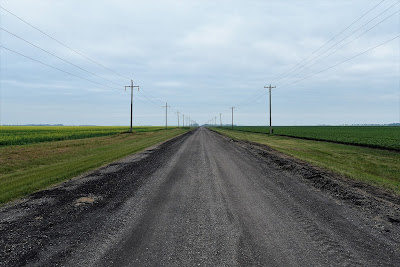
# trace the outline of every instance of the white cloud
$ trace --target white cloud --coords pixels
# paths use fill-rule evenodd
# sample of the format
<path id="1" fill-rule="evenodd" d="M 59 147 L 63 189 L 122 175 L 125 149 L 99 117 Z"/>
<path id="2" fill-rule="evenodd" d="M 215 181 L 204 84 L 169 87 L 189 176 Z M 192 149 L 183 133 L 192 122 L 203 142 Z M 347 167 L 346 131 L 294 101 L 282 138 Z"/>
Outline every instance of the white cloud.
<path id="1" fill-rule="evenodd" d="M 400 92 L 395 93 L 385 94 L 379 96 L 380 101 L 381 100 L 388 101 L 400 102 Z"/>
<path id="2" fill-rule="evenodd" d="M 180 81 L 161 81 L 159 82 L 155 82 L 154 85 L 160 87 L 180 87 L 185 86 L 185 83 L 184 83 Z"/>
<path id="3" fill-rule="evenodd" d="M 242 23 L 241 19 L 237 18 L 229 18 L 221 23 L 214 23 L 201 26 L 194 30 L 190 32 L 180 41 L 178 43 L 191 48 L 196 47 L 216 47 L 232 45 L 237 38 L 237 33 L 240 28 Z"/>

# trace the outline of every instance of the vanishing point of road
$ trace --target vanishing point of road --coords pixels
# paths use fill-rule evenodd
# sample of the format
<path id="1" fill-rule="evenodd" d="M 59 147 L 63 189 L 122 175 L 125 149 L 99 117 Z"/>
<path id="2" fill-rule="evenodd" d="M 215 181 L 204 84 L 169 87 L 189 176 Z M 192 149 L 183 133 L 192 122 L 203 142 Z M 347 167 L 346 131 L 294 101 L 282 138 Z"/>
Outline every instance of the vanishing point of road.
<path id="1" fill-rule="evenodd" d="M 290 168 L 282 168 L 275 156 L 258 153 L 248 144 L 242 144 L 202 127 L 191 132 L 146 151 L 117 162 L 55 188 L 34 194 L 26 201 L 2 208 L 0 218 L 0 266 L 269 266 L 400 266 L 399 225 L 385 222 L 381 224 L 366 214 L 362 210 L 310 185 Z"/>

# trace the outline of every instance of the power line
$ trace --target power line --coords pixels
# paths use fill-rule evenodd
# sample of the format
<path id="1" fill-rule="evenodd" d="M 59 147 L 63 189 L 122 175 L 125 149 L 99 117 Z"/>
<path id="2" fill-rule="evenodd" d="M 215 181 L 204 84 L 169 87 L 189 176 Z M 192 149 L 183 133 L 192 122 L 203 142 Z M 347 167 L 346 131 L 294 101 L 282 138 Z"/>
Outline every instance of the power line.
<path id="1" fill-rule="evenodd" d="M 247 105 L 257 100 L 262 96 L 263 96 L 268 93 L 264 91 L 264 87 L 262 90 L 263 91 L 262 94 L 254 96 L 246 101 L 238 104 L 237 107 L 238 108 L 243 108 L 243 106 Z M 259 90 L 257 91 L 262 91 L 260 90 Z"/>
<path id="2" fill-rule="evenodd" d="M 340 62 L 322 70 L 313 74 L 298 80 L 274 90 L 274 91 L 287 87 L 304 80 L 312 77 L 316 75 L 326 71 L 344 63 L 353 59 L 357 57 L 375 49 L 400 37 L 400 35 L 395 36 L 395 37 L 388 40 L 378 45 L 364 51 L 358 54 Z"/>
<path id="3" fill-rule="evenodd" d="M 116 85 L 121 86 L 123 85 L 114 82 L 110 80 L 98 75 L 83 68 L 79 66 L 60 57 L 46 50 L 19 36 L 5 29 L 0 26 L 0 29 L 21 40 L 51 55 L 69 64 L 86 72 L 90 74 L 105 80 Z"/>
<path id="4" fill-rule="evenodd" d="M 159 101 L 160 103 L 164 103 L 167 101 L 164 101 L 159 98 L 154 96 L 155 95 L 150 94 L 148 90 L 144 89 L 146 90 L 141 90 L 145 93 L 150 97 L 154 99 L 155 100 Z M 142 95 L 151 102 L 156 105 L 158 105 L 158 103 L 155 103 L 155 102 L 144 95 Z M 170 107 L 170 109 L 175 110 L 175 113 L 179 110 L 173 107 Z M 170 110 L 169 112 L 171 112 Z"/>
<path id="5" fill-rule="evenodd" d="M 307 59 L 319 51 L 324 47 L 331 42 L 337 37 L 347 30 L 352 26 L 359 21 L 384 2 L 386 0 L 383 0 L 377 4 L 361 16 L 344 29 L 337 34 L 324 44 L 306 57 L 299 62 L 291 68 L 285 72 L 274 79 L 273 78 L 272 82 L 276 82 L 281 79 L 282 79 L 284 75 L 299 65 Z"/>
<path id="6" fill-rule="evenodd" d="M 138 96 L 136 98 L 134 98 L 147 106 L 149 106 L 149 104 L 150 103 L 146 102 Z M 157 107 L 156 107 L 152 105 L 150 107 L 159 109 L 158 105 Z"/>
<path id="7" fill-rule="evenodd" d="M 158 103 L 156 103 L 151 99 L 149 98 L 140 91 L 139 92 L 141 95 L 143 97 L 149 101 L 151 103 L 147 103 L 149 104 L 152 103 L 150 104 L 156 108 L 160 108 L 159 107 Z M 171 107 L 169 108 L 177 110 L 175 108 Z M 172 115 L 171 111 L 167 111 L 170 112 Z"/>
<path id="8" fill-rule="evenodd" d="M 0 8 L 10 14 L 23 22 L 41 33 L 60 44 L 61 45 L 77 54 L 95 64 L 119 76 L 124 78 L 129 79 L 128 77 L 121 74 L 105 66 L 86 56 L 67 45 L 53 37 L 48 34 L 20 17 L 10 11 L 6 9 L 2 6 L 0 4 Z"/>
<path id="9" fill-rule="evenodd" d="M 147 90 L 143 91 L 151 97 L 155 99 L 156 100 L 161 101 L 159 102 L 164 103 L 166 102 L 156 97 L 151 94 L 147 91 Z"/>
<path id="10" fill-rule="evenodd" d="M 90 82 L 95 83 L 99 85 L 108 87 L 114 89 L 119 89 L 117 88 L 111 87 L 107 85 L 96 82 L 74 74 L 69 72 L 53 66 L 35 59 L 31 57 L 24 55 L 18 52 L 8 48 L 0 45 L 0 47 L 14 53 L 46 66 L 55 69 L 59 71 L 73 76 Z M 96 76 L 104 79 L 108 81 L 110 80 L 108 80 L 104 78 L 82 68 L 76 65 L 57 56 L 46 50 L 39 47 L 32 43 L 8 31 L 1 27 L 0 28 L 1 30 L 5 31 L 18 38 L 25 41 L 33 46 L 34 46 L 43 51 L 57 58 L 85 71 Z M 148 104 L 140 99 L 137 99 L 141 102 L 147 105 L 149 105 Z M 142 94 L 143 96 L 154 104 L 154 102 L 152 101 L 144 95 Z M 115 84 L 120 85 L 111 81 L 109 82 L 111 82 Z M 156 107 L 158 108 L 157 104 Z"/>
<path id="11" fill-rule="evenodd" d="M 315 54 L 328 44 L 331 42 L 352 26 L 363 18 L 370 13 L 386 0 L 383 0 L 377 4 L 344 29 L 337 34 L 323 45 L 303 59 L 294 66 L 285 72 L 272 80 L 276 82 L 284 78 L 284 80 L 291 79 L 286 77 L 319 57 L 331 49 L 335 46 L 343 41 L 381 15 L 394 6 L 400 2 L 398 1 L 369 21 L 346 37 L 342 39 L 334 45 L 329 48 L 322 53 L 300 66 L 299 65 Z M 365 32 L 343 46 L 331 53 L 327 56 L 317 62 L 317 63 L 335 53 L 339 50 L 364 34 L 398 12 L 397 10 L 396 12 L 375 25 Z M 240 106 L 246 105 L 254 101 L 260 97 L 266 94 L 264 91 L 261 95 L 252 96 L 249 100 L 245 100 L 237 105 Z M 255 95 L 263 90 L 262 89 L 256 91 Z M 301 71 L 293 75 L 297 75 L 304 71 Z M 283 83 L 281 81 L 278 85 Z"/>
<path id="12" fill-rule="evenodd" d="M 90 82 L 96 84 L 114 89 L 121 90 L 118 88 L 112 87 L 95 81 L 85 78 L 67 71 L 61 69 L 48 64 L 25 55 L 13 50 L 8 48 L 1 45 L 0 44 L 0 48 L 2 48 L 9 51 L 36 62 L 41 64 L 59 71 L 70 75 Z"/>
<path id="13" fill-rule="evenodd" d="M 387 17 L 367 30 L 362 33 L 345 44 L 332 52 L 331 53 L 315 62 L 306 68 L 295 74 L 293 75 L 295 76 L 309 69 L 313 66 L 330 56 L 343 48 L 352 42 L 368 32 L 379 25 L 380 24 L 396 14 L 399 13 L 400 10 L 397 10 L 397 11 Z M 282 84 L 284 82 L 282 82 L 278 84 Z M 293 76 L 292 78 L 294 78 Z"/>
<path id="14" fill-rule="evenodd" d="M 362 55 L 375 49 L 392 41 L 400 37 L 400 35 L 398 35 L 386 41 L 366 50 L 362 52 L 344 60 L 338 63 L 324 69 L 313 74 L 303 78 L 295 81 L 289 84 L 287 84 L 273 90 L 274 91 L 291 86 L 291 85 L 295 84 L 319 74 L 351 60 Z M 264 92 L 260 95 L 258 95 L 252 98 L 248 101 L 241 105 L 240 108 L 242 109 L 244 105 L 247 105 L 257 100 L 262 96 L 268 93 Z"/>
<path id="15" fill-rule="evenodd" d="M 386 12 L 394 6 L 398 4 L 400 1 L 397 2 L 382 12 L 354 31 L 327 49 L 315 57 L 309 60 L 302 65 L 298 67 L 294 70 L 290 72 L 284 76 L 275 81 L 276 82 L 284 78 L 286 79 L 284 80 L 289 79 L 284 77 L 286 77 L 294 72 L 299 69 L 318 58 L 333 48 L 352 35 L 357 32 L 376 19 Z M 363 33 L 365 33 L 367 32 L 381 23 L 387 19 L 395 14 L 396 12 L 395 13 L 386 18 L 368 30 Z M 362 35 L 361 33 L 360 37 Z M 355 38 L 356 39 L 359 37 Z"/>
<path id="16" fill-rule="evenodd" d="M 153 104 L 151 105 L 157 106 L 155 107 L 159 107 L 158 103 L 156 103 L 145 95 L 140 91 L 138 92 L 145 98 Z"/>
<path id="17" fill-rule="evenodd" d="M 119 73 L 111 69 L 88 57 L 55 38 L 50 35 L 37 27 L 8 10 L 0 5 L 0 8 L 18 19 L 41 33 L 61 45 L 79 55 L 89 61 L 117 75 L 123 78 L 130 79 L 130 78 Z M 112 87 L 77 75 L 59 68 L 43 62 L 13 50 L 4 46 L 0 45 L 0 48 L 4 49 L 19 55 L 41 64 L 59 71 L 70 75 L 96 84 L 114 89 L 121 90 L 118 88 Z M 54 54 L 40 47 L 9 31 L 5 29 L 0 27 L 0 29 L 12 35 L 45 52 L 69 64 L 82 70 L 95 76 L 103 79 L 109 82 L 122 87 L 123 86 L 87 70 Z M 144 92 L 154 99 L 163 103 L 164 101 L 154 96 L 145 90 Z M 157 104 L 145 95 L 140 92 L 143 97 L 144 97 L 158 108 L 158 104 Z M 139 101 L 146 104 L 145 102 L 138 98 Z"/>

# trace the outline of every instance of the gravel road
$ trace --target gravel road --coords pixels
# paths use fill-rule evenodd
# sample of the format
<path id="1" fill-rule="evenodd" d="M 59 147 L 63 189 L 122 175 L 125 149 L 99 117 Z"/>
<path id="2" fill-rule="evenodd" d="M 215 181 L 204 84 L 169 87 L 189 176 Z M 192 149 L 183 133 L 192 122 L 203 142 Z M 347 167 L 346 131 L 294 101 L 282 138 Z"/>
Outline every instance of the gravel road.
<path id="1" fill-rule="evenodd" d="M 141 153 L 136 154 L 48 190 L 36 193 L 24 200 L 0 208 L 0 266 L 225 266 L 400 266 L 400 199 L 372 188 L 323 171 L 280 154 L 264 146 L 231 140 L 205 128 L 200 128 Z"/>

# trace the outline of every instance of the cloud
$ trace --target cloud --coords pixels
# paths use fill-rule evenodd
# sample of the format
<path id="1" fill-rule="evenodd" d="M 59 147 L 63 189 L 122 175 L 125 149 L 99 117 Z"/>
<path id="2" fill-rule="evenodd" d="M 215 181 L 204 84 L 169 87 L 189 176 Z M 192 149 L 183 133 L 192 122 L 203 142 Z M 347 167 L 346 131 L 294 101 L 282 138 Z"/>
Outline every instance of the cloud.
<path id="1" fill-rule="evenodd" d="M 257 49 L 260 55 L 261 56 L 269 58 L 274 58 L 274 60 L 287 61 L 288 61 L 292 62 L 294 58 L 298 58 L 300 54 L 296 46 L 288 44 L 286 41 L 272 40 L 263 40 L 259 41 L 256 41 L 252 46 L 253 49 Z"/>
<path id="2" fill-rule="evenodd" d="M 184 83 L 180 81 L 161 81 L 159 82 L 154 82 L 154 85 L 160 87 L 180 87 L 185 86 L 185 83 Z"/>
<path id="3" fill-rule="evenodd" d="M 242 23 L 241 18 L 229 18 L 224 21 L 217 23 L 203 25 L 192 31 L 186 34 L 186 36 L 180 41 L 178 41 L 181 45 L 192 48 L 201 47 L 218 47 L 225 46 L 233 44 L 237 37 L 237 32 L 240 27 Z"/>
<path id="4" fill-rule="evenodd" d="M 385 63 L 377 63 L 371 62 L 373 63 L 358 63 L 352 64 L 344 68 L 345 72 L 349 74 L 364 74 L 372 72 L 380 72 L 384 73 L 384 72 L 388 73 L 392 75 L 398 73 L 393 73 L 393 69 L 396 68 L 395 64 Z"/>
<path id="5" fill-rule="evenodd" d="M 387 101 L 391 101 L 399 103 L 400 101 L 400 92 L 395 92 L 397 93 L 384 94 L 380 95 L 379 98 L 381 100 Z"/>

